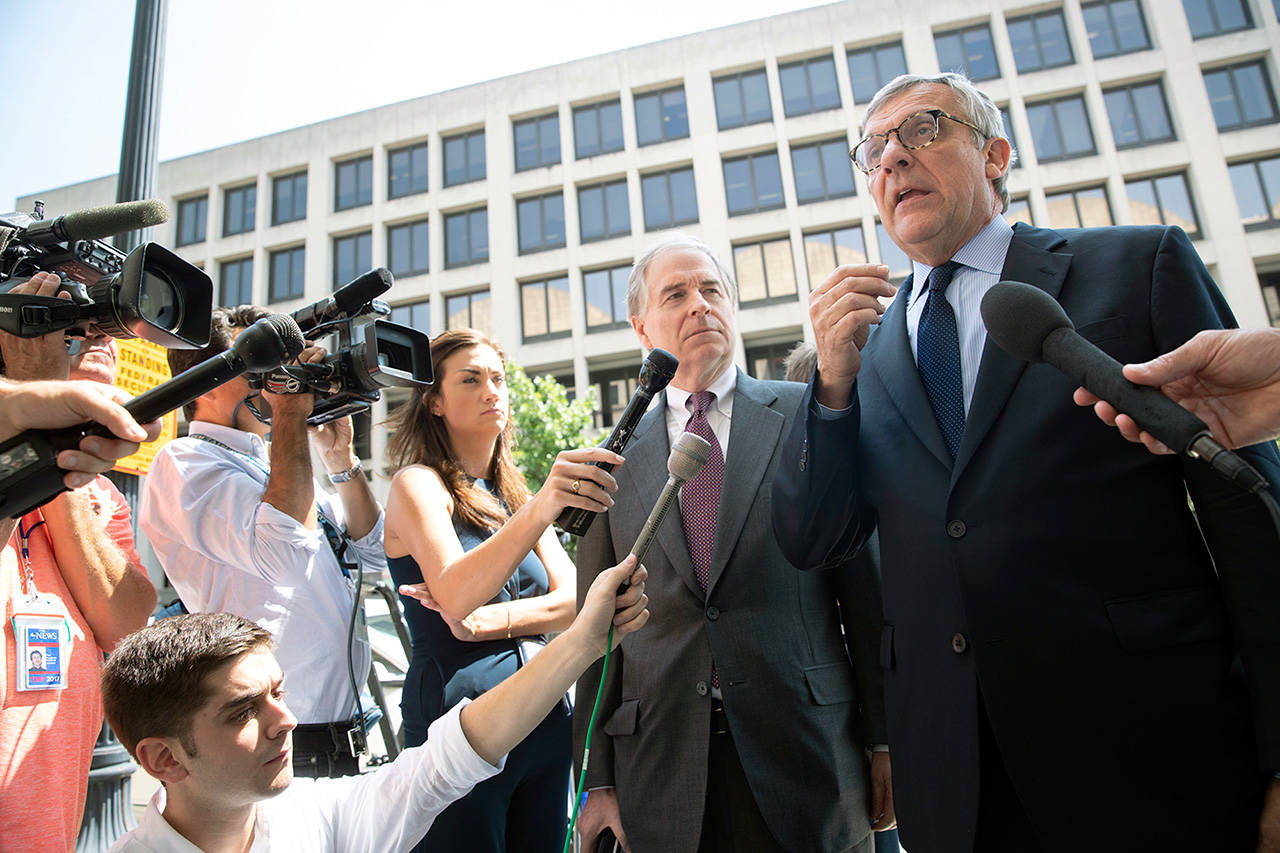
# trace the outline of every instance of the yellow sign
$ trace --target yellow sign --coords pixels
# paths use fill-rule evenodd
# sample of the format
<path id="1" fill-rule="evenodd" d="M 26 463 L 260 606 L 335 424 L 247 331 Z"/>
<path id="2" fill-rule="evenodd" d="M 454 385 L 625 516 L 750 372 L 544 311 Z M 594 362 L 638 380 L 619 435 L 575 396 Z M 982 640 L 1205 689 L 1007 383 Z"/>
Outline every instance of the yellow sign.
<path id="1" fill-rule="evenodd" d="M 117 341 L 118 352 L 116 386 L 125 390 L 132 396 L 136 396 L 168 380 L 171 376 L 168 365 L 165 348 L 151 342 L 136 338 Z M 118 461 L 115 471 L 138 475 L 146 474 L 150 464 L 159 448 L 177 436 L 177 415 L 174 411 L 161 418 L 162 427 L 160 435 L 155 441 L 144 443 L 135 454 Z"/>

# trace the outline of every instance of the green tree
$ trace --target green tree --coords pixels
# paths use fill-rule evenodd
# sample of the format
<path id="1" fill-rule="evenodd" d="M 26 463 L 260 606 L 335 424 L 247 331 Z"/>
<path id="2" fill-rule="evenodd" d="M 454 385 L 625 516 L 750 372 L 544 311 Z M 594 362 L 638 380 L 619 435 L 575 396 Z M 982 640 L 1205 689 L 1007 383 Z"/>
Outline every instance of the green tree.
<path id="1" fill-rule="evenodd" d="M 594 392 L 585 398 L 569 402 L 565 387 L 550 376 L 529 377 L 519 365 L 508 363 L 507 374 L 514 431 L 513 454 L 516 464 L 524 474 L 530 490 L 535 492 L 542 486 L 558 453 L 563 450 L 591 446 L 597 443 L 596 431 L 593 426 Z"/>

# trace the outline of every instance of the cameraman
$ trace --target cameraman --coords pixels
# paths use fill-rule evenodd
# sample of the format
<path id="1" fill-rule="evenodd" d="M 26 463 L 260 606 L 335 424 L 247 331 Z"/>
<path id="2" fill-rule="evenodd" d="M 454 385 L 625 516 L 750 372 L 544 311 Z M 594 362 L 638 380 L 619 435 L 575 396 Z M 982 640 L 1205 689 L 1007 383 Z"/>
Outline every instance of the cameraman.
<path id="1" fill-rule="evenodd" d="M 251 391 L 243 375 L 203 395 L 185 407 L 190 434 L 167 444 L 153 461 L 142 498 L 139 521 L 182 601 L 193 612 L 228 611 L 252 620 L 278 638 L 277 656 L 292 685 L 290 702 L 300 723 L 294 735 L 294 772 L 301 776 L 343 776 L 360 772 L 352 736 L 364 733 L 351 683 L 353 668 L 356 691 L 364 686 L 372 660 L 363 629 L 356 631 L 348 648 L 348 627 L 357 594 L 355 560 L 372 576 L 386 572 L 382 544 L 382 512 L 366 482 L 353 449 L 349 417 L 311 428 L 312 441 L 338 493 L 335 497 L 318 488 L 313 479 L 307 423 L 314 401 L 312 393 L 261 395 L 273 412 L 271 428 L 258 421 L 243 403 Z M 169 350 L 168 359 L 174 375 L 229 349 L 238 334 L 269 313 L 261 308 L 215 309 L 209 347 L 202 350 Z M 311 347 L 299 356 L 302 362 L 322 360 L 324 349 Z"/>
<path id="2" fill-rule="evenodd" d="M 92 752 L 102 721 L 99 675 L 103 652 L 112 650 L 119 639 L 145 624 L 157 598 L 134 547 L 129 508 L 122 494 L 101 474 L 85 485 L 62 494 L 17 521 L 0 556 L 0 593 L 5 599 L 5 674 L 0 693 L 0 805 L 6 820 L 2 850 L 70 849 L 79 831 Z M 83 339 L 79 356 L 69 356 L 66 335 L 59 331 L 27 339 L 0 332 L 5 377 L 20 381 L 84 379 L 111 386 L 115 378 L 115 342 L 106 336 Z M 31 654 L 17 654 L 32 630 L 56 631 L 56 656 L 43 652 L 44 670 L 55 674 L 31 679 Z M 9 292 L 54 297 L 61 283 L 53 273 L 39 273 Z M 30 808 L 37 799 L 42 808 Z"/>

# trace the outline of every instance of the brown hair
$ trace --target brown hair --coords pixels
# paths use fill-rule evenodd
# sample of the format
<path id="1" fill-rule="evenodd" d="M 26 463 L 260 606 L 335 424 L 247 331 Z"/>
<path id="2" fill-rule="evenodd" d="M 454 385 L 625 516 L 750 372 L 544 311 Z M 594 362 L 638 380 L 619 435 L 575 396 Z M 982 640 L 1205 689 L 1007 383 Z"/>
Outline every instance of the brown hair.
<path id="1" fill-rule="evenodd" d="M 393 471 L 414 464 L 429 466 L 440 475 L 454 502 L 454 517 L 470 526 L 493 530 L 501 526 L 509 516 L 529 499 L 530 493 L 522 475 L 516 467 L 510 450 L 512 427 L 511 418 L 496 440 L 490 464 L 493 494 L 476 487 L 464 471 L 455 453 L 444 420 L 430 411 L 431 400 L 438 395 L 443 363 L 454 353 L 471 347 L 488 346 L 506 363 L 505 352 L 495 340 L 474 329 L 453 329 L 441 334 L 431 342 L 432 368 L 437 381 L 423 393 L 412 396 L 387 422 L 394 433 L 387 445 Z"/>
<path id="2" fill-rule="evenodd" d="M 212 313 L 209 345 L 201 349 L 167 349 L 167 359 L 171 374 L 174 376 L 230 349 L 239 331 L 250 326 L 255 322 L 272 314 L 266 309 L 249 305 L 243 305 L 231 308 L 216 308 Z M 194 400 L 182 407 L 188 422 L 195 417 L 196 404 Z"/>
<path id="3" fill-rule="evenodd" d="M 273 647 L 272 634 L 248 620 L 229 613 L 198 613 L 164 618 L 125 637 L 107 658 L 102 675 L 102 698 L 105 716 L 121 743 L 135 759 L 137 743 L 145 737 L 177 737 L 190 755 L 197 753 L 191 736 L 192 718 L 208 700 L 211 690 L 205 680 L 210 673 L 243 654 Z"/>

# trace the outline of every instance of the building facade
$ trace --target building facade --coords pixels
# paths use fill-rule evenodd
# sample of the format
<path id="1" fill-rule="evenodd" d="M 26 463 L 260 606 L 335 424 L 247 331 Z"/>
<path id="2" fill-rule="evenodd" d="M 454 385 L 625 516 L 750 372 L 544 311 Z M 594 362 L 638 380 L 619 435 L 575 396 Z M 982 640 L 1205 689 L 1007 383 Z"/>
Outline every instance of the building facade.
<path id="1" fill-rule="evenodd" d="M 777 376 L 786 350 L 807 335 L 806 295 L 839 262 L 882 261 L 901 279 L 910 266 L 880 225 L 864 179 L 847 158 L 867 104 L 878 87 L 897 74 L 963 70 L 1000 104 L 1019 158 L 1008 182 L 1014 201 L 1007 217 L 1048 226 L 1171 223 L 1187 230 L 1243 325 L 1280 324 L 1280 114 L 1276 101 L 1280 0 L 903 0 L 893 3 L 846 1 L 592 57 L 353 114 L 161 163 L 156 188 L 174 216 L 152 235 L 210 273 L 220 304 L 252 302 L 285 312 L 316 300 L 374 265 L 393 270 L 392 319 L 431 333 L 469 324 L 493 333 L 530 373 L 550 373 L 578 394 L 597 389 L 600 427 L 610 426 L 632 392 L 641 353 L 626 318 L 624 291 L 630 265 L 659 231 L 675 227 L 699 235 L 733 265 L 741 291 L 738 362 L 754 376 Z M 113 200 L 116 179 L 109 177 L 21 198 L 20 211 L 42 198 L 53 215 Z M 361 424 L 363 456 L 383 460 L 385 401 Z"/>

